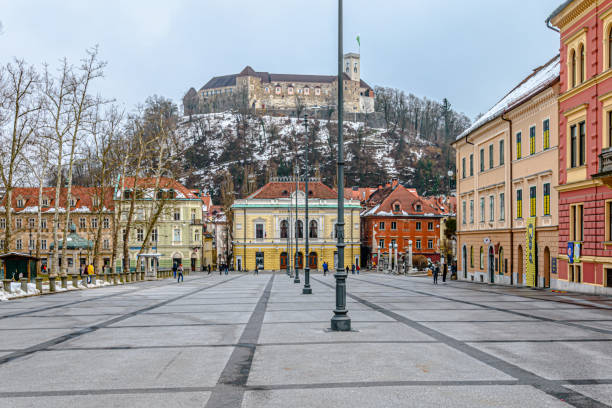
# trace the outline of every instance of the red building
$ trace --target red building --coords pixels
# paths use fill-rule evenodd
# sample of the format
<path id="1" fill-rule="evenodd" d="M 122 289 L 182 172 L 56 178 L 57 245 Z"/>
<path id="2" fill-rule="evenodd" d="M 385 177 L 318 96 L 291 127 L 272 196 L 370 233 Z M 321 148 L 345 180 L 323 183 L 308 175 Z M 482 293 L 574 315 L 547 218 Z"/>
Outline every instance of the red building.
<path id="1" fill-rule="evenodd" d="M 560 30 L 560 53 L 561 57 L 559 111 L 559 253 L 557 280 L 551 278 L 551 287 L 594 293 L 612 293 L 612 233 L 611 223 L 612 197 L 612 0 L 571 0 L 563 3 L 546 21 Z"/>
<path id="2" fill-rule="evenodd" d="M 448 206 L 442 199 L 420 197 L 415 189 L 408 189 L 399 184 L 395 180 L 390 184 L 379 188 L 371 194 L 365 204 L 365 208 L 361 215 L 362 257 L 372 265 L 378 264 L 378 254 L 385 255 L 389 254 L 390 245 L 397 245 L 400 257 L 408 253 L 409 240 L 412 240 L 413 256 L 422 255 L 436 262 L 440 259 L 439 247 L 440 243 L 440 220 L 451 212 Z"/>

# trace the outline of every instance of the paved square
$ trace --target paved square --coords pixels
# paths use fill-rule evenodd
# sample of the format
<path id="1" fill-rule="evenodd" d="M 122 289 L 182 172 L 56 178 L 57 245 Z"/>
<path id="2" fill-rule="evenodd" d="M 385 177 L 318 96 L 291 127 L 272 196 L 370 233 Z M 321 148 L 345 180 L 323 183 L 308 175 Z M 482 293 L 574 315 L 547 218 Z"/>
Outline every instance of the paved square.
<path id="1" fill-rule="evenodd" d="M 182 284 L 167 280 L 23 299 L 0 303 L 0 407 L 100 407 L 119 406 L 142 407 L 242 407 L 246 408 L 325 407 L 353 408 L 378 407 L 612 407 L 612 305 L 609 298 L 456 282 L 433 286 L 427 278 L 373 274 L 349 275 L 347 303 L 354 331 L 341 333 L 327 331 L 335 303 L 334 276 L 312 275 L 313 295 L 301 295 L 302 284 L 297 285 L 283 273 L 256 275 L 189 275 Z"/>

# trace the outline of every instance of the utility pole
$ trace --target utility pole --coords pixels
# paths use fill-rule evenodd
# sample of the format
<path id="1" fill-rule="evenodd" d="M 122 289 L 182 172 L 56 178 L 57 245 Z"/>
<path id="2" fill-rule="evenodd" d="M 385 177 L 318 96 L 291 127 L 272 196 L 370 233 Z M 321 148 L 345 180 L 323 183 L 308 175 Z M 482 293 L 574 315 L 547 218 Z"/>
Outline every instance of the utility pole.
<path id="1" fill-rule="evenodd" d="M 337 228 L 337 243 L 338 261 L 336 267 L 336 272 L 334 276 L 336 281 L 336 307 L 334 310 L 334 315 L 331 320 L 331 329 L 334 331 L 351 331 L 351 322 L 346 305 L 346 273 L 344 269 L 344 191 L 344 172 L 343 137 L 343 46 L 342 19 L 343 15 L 342 10 L 342 0 L 338 0 L 338 77 L 337 81 L 338 91 L 338 140 L 337 185 L 338 189 Z"/>

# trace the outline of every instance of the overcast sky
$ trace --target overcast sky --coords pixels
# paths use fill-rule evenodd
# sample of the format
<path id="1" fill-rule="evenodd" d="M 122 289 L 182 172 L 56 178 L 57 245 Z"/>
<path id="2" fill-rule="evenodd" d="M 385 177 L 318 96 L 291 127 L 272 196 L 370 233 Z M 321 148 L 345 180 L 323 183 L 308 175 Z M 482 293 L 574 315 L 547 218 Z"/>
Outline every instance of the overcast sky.
<path id="1" fill-rule="evenodd" d="M 333 0 L 199 0 L 122 0 L 0 0 L 0 20 L 4 26 L 0 39 L 0 62 L 5 63 L 13 57 L 23 58 L 29 62 L 57 64 L 58 59 L 65 57 L 77 63 L 87 47 L 99 44 L 101 57 L 109 63 L 100 90 L 104 96 L 115 98 L 129 109 L 153 93 L 169 97 L 180 103 L 183 94 L 192 86 L 198 89 L 213 76 L 239 72 L 247 64 L 256 70 L 278 73 L 335 74 L 337 69 L 337 2 Z M 361 37 L 361 77 L 372 86 L 382 85 L 438 100 L 447 97 L 455 108 L 472 118 L 480 112 L 484 112 L 533 69 L 559 52 L 559 35 L 545 27 L 544 21 L 562 0 L 344 0 L 344 52 L 357 51 L 356 35 Z"/>

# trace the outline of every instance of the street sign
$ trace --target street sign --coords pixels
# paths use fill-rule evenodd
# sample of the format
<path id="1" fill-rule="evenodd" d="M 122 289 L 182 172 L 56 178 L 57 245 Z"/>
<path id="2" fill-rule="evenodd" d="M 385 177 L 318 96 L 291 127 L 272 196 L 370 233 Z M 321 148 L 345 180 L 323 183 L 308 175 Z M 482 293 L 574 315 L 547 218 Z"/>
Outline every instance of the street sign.
<path id="1" fill-rule="evenodd" d="M 574 243 L 572 242 L 568 242 L 567 245 L 567 251 L 568 261 L 571 265 L 574 261 Z"/>

